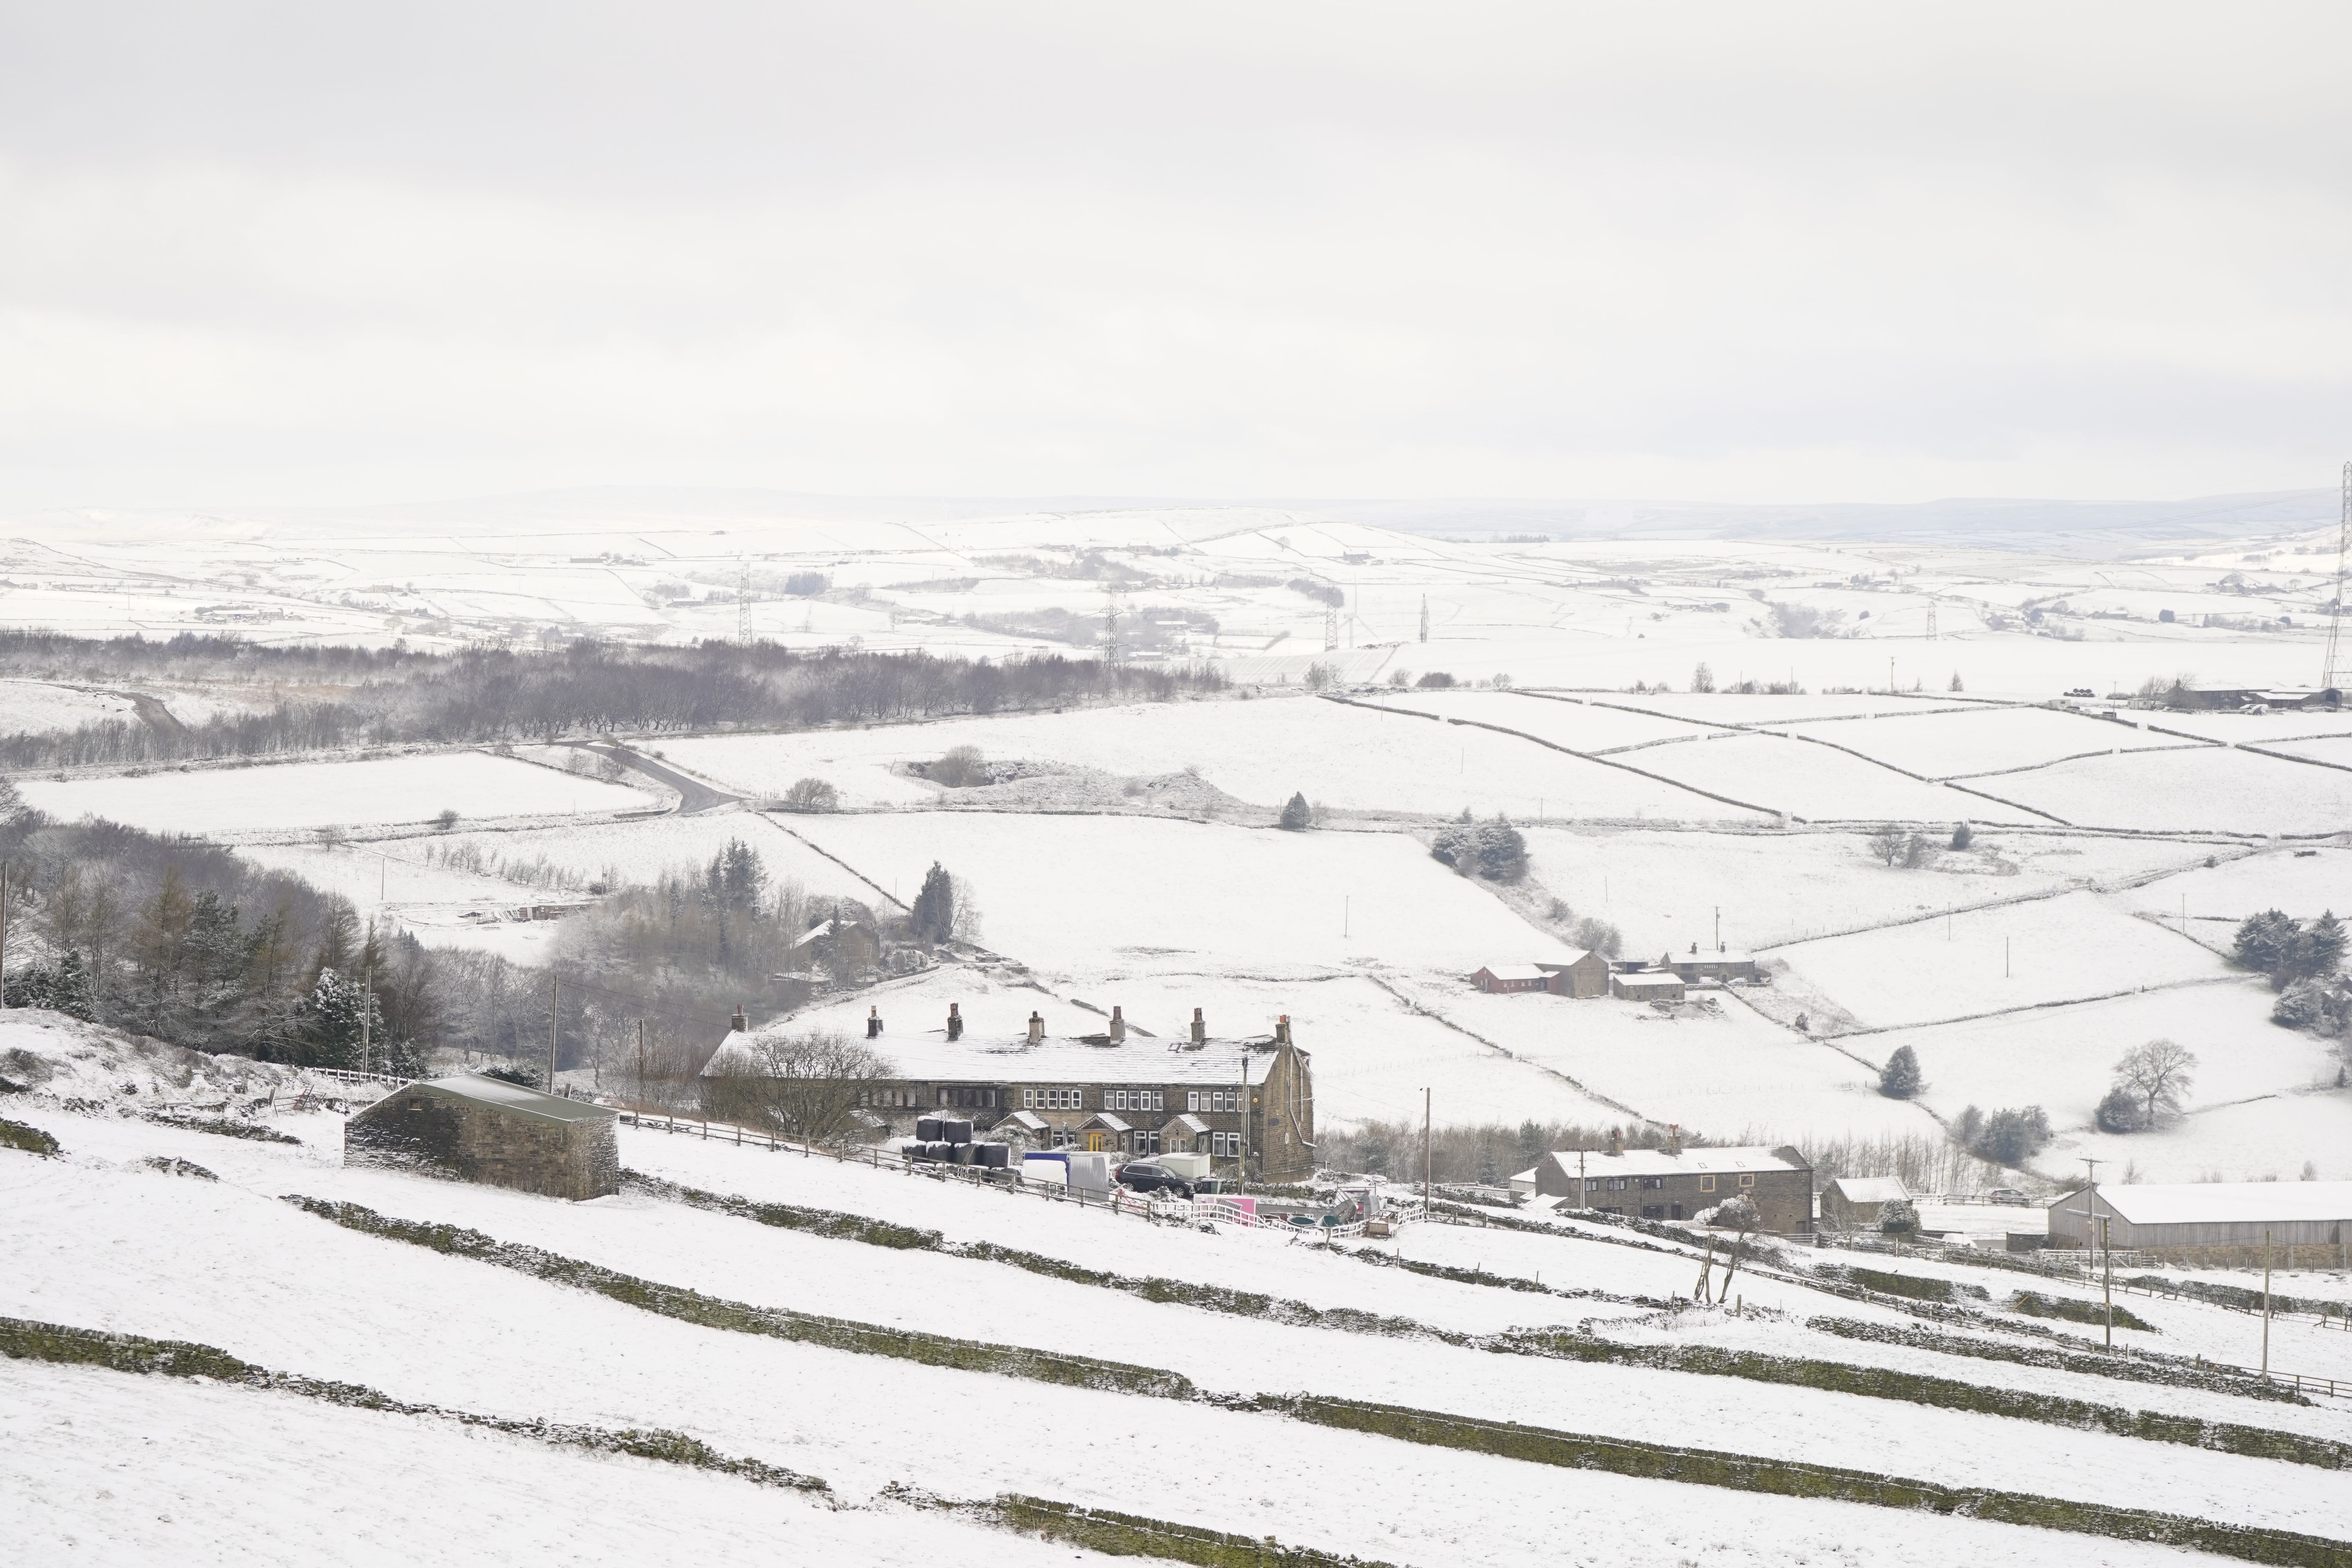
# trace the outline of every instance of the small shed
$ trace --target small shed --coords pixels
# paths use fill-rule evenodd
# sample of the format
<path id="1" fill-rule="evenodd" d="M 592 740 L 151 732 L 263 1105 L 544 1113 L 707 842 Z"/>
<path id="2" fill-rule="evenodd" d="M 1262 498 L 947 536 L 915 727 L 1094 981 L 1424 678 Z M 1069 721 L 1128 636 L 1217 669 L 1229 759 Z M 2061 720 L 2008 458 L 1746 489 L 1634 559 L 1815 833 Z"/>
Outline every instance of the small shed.
<path id="1" fill-rule="evenodd" d="M 1839 1177 L 1827 1184 L 1821 1196 L 1821 1218 L 1829 1225 L 1843 1228 L 1869 1228 L 1878 1226 L 1889 1204 L 1910 1201 L 1911 1195 L 1901 1179 L 1894 1177 Z"/>
<path id="2" fill-rule="evenodd" d="M 1482 992 L 1496 993 L 1544 992 L 1549 989 L 1549 977 L 1544 969 L 1533 964 L 1501 964 L 1482 967 L 1472 975 L 1471 980 Z"/>
<path id="3" fill-rule="evenodd" d="M 1536 966 L 1549 976 L 1550 989 L 1554 994 L 1575 998 L 1602 997 L 1609 994 L 1610 965 L 1607 960 L 1597 952 L 1582 950 L 1565 962 L 1539 962 Z"/>
<path id="4" fill-rule="evenodd" d="M 614 1110 L 476 1074 L 408 1084 L 349 1118 L 345 1133 L 345 1157 L 348 1163 L 417 1167 L 445 1171 L 465 1180 L 574 1200 L 614 1194 L 620 1187 Z"/>
<path id="5" fill-rule="evenodd" d="M 1648 1002 L 1680 1002 L 1685 999 L 1685 984 L 1681 976 L 1670 971 L 1638 971 L 1613 973 L 1610 978 L 1611 994 L 1622 999 Z"/>

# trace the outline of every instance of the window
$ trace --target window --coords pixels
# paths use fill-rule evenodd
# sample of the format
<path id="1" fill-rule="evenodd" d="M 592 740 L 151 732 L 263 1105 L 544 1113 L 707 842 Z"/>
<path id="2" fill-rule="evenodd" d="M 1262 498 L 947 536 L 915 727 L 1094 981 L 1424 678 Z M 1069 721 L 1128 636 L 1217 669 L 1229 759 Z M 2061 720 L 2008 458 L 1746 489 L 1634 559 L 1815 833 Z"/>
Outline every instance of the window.
<path id="1" fill-rule="evenodd" d="M 1186 1097 L 1186 1111 L 1191 1112 L 1198 1112 L 1201 1109 L 1201 1094 L 1197 1091 L 1188 1091 Z"/>
<path id="2" fill-rule="evenodd" d="M 1595 1192 L 1601 1189 L 1602 1182 L 1601 1178 L 1586 1178 L 1583 1183 L 1584 1190 L 1588 1192 Z"/>
<path id="3" fill-rule="evenodd" d="M 1664 1206 L 1659 1205 L 1648 1205 L 1642 1207 L 1642 1217 L 1648 1219 L 1661 1219 L 1664 1217 Z"/>
<path id="4" fill-rule="evenodd" d="M 1743 1188 L 1754 1187 L 1756 1179 L 1754 1173 L 1742 1173 L 1739 1177 L 1739 1185 Z"/>
<path id="5" fill-rule="evenodd" d="M 1678 1203 L 1670 1205 L 1670 1218 L 1679 1221 L 1685 1217 L 1684 1205 Z"/>
<path id="6" fill-rule="evenodd" d="M 1627 1189 L 1628 1182 L 1626 1178 L 1609 1178 L 1609 1191 L 1622 1191 Z"/>
<path id="7" fill-rule="evenodd" d="M 1702 1174 L 1699 1178 L 1699 1190 L 1703 1193 L 1713 1193 L 1716 1189 L 1716 1177 L 1711 1174 Z"/>
<path id="8" fill-rule="evenodd" d="M 1660 1176 L 1645 1176 L 1638 1178 L 1641 1190 L 1659 1190 L 1663 1188 L 1664 1178 Z"/>
<path id="9" fill-rule="evenodd" d="M 1114 1110 L 1124 1110 L 1128 1109 L 1128 1092 L 1123 1090 L 1112 1090 L 1107 1092 L 1105 1109 Z"/>
<path id="10" fill-rule="evenodd" d="M 1027 1092 L 1029 1107 L 1051 1110 L 1072 1110 L 1083 1109 L 1083 1089 L 1072 1088 L 1050 1088 Z"/>

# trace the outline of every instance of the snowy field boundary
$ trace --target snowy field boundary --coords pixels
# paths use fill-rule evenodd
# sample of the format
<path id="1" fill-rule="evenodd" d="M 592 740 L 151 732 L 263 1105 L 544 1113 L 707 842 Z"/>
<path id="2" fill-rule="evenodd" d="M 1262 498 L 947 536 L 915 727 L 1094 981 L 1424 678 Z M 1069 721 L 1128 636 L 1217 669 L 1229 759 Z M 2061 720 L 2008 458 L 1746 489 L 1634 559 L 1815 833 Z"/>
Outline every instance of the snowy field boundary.
<path id="1" fill-rule="evenodd" d="M 519 1271 L 550 1283 L 587 1289 L 630 1306 L 705 1326 L 816 1343 L 829 1348 L 1045 1382 L 1291 1417 L 1306 1423 L 1556 1467 L 1737 1490 L 1956 1515 L 1999 1522 L 2195 1549 L 2252 1562 L 2314 1568 L 2352 1568 L 2352 1544 L 2294 1532 L 1986 1488 L 1955 1487 L 1842 1468 L 1504 1423 L 1363 1401 L 1309 1394 L 1213 1394 L 1177 1372 L 1019 1347 L 1009 1347 L 721 1300 L 452 1226 L 389 1218 L 362 1205 L 289 1195 L 286 1201 L 349 1229 Z"/>

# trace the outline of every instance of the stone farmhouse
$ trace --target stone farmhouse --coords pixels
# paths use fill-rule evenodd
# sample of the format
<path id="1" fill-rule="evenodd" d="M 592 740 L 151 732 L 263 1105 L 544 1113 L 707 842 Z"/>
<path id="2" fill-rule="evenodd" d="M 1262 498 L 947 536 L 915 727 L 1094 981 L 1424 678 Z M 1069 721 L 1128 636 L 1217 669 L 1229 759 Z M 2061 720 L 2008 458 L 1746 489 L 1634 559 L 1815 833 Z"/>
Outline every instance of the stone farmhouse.
<path id="1" fill-rule="evenodd" d="M 1164 1152 L 1209 1154 L 1219 1174 L 1271 1182 L 1302 1181 L 1317 1166 L 1312 1057 L 1294 1045 L 1286 1016 L 1267 1037 L 1213 1038 L 1198 1008 L 1187 1038 L 1171 1040 L 1132 1035 L 1116 1008 L 1104 1034 L 1049 1038 L 1034 1013 L 1025 1034 L 993 1036 L 955 1030 L 895 1031 L 877 1026 L 867 1041 L 890 1065 L 890 1077 L 858 1085 L 859 1106 L 878 1136 L 912 1134 L 916 1119 L 946 1110 L 972 1121 L 976 1131 L 1039 1148 L 1072 1148 L 1141 1158 Z M 706 1080 L 742 1070 L 751 1058 L 739 1043 L 758 1037 L 730 1033 L 702 1072 Z"/>
<path id="2" fill-rule="evenodd" d="M 1567 1206 L 1655 1220 L 1687 1220 L 1736 1196 L 1748 1196 L 1758 1207 L 1763 1230 L 1788 1235 L 1810 1235 L 1813 1228 L 1813 1171 L 1793 1147 L 1691 1148 L 1670 1145 L 1669 1149 L 1556 1152 L 1511 1181 L 1514 1193 L 1568 1199 Z"/>

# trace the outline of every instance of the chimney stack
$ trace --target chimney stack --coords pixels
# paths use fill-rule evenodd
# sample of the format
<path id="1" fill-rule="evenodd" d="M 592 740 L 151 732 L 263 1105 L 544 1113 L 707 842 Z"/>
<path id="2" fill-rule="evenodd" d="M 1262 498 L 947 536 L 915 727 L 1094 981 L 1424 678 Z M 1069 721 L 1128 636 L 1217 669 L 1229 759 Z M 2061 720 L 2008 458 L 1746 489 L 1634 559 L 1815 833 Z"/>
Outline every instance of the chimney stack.
<path id="1" fill-rule="evenodd" d="M 1286 1046 L 1292 1044 L 1290 1019 L 1288 1015 L 1285 1014 L 1278 1016 L 1275 1031 L 1275 1039 L 1277 1044 Z"/>
<path id="2" fill-rule="evenodd" d="M 878 1005 L 869 1006 L 869 1015 L 866 1027 L 866 1038 L 871 1039 L 879 1037 L 883 1031 L 884 1024 L 878 1014 Z"/>
<path id="3" fill-rule="evenodd" d="M 1045 1025 L 1041 1014 L 1033 1010 L 1028 1021 L 1027 1031 L 1027 1041 L 1030 1046 L 1041 1045 L 1045 1036 Z"/>
<path id="4" fill-rule="evenodd" d="M 1622 1156 L 1624 1149 L 1622 1129 L 1612 1127 L 1611 1134 L 1611 1154 Z"/>
<path id="5" fill-rule="evenodd" d="M 1683 1142 L 1678 1124 L 1670 1124 L 1667 1153 L 1678 1157 L 1683 1152 Z"/>
<path id="6" fill-rule="evenodd" d="M 748 1022 L 743 1005 L 740 1003 L 731 1018 L 730 1026 L 730 1032 L 748 1032 Z"/>
<path id="7" fill-rule="evenodd" d="M 1191 1026 L 1190 1037 L 1192 1043 L 1196 1045 L 1205 1044 L 1206 1031 L 1202 1010 L 1197 1006 L 1193 1011 Z"/>
<path id="8" fill-rule="evenodd" d="M 1127 1033 L 1127 1026 L 1120 1005 L 1115 1005 L 1112 1009 L 1108 1027 L 1109 1037 L 1113 1044 L 1124 1044 Z"/>
<path id="9" fill-rule="evenodd" d="M 946 1028 L 947 1038 L 952 1042 L 960 1039 L 963 1030 L 963 1021 L 961 1016 L 959 1004 L 950 1003 Z"/>

